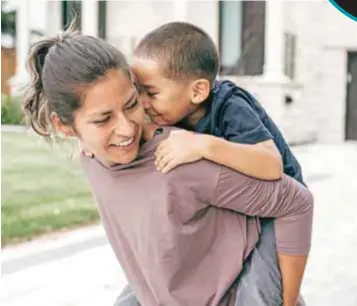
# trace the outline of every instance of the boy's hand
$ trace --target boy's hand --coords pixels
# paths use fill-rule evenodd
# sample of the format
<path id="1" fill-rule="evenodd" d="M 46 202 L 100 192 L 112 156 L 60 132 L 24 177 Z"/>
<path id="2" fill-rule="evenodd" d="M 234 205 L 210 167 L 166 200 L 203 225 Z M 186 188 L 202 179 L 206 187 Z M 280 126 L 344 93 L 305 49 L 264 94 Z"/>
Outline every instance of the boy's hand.
<path id="1" fill-rule="evenodd" d="M 166 173 L 179 165 L 196 161 L 201 159 L 205 144 L 203 140 L 203 135 L 197 135 L 191 132 L 185 131 L 172 131 L 167 139 L 164 140 L 158 147 L 155 153 L 156 159 L 155 164 L 158 170 L 164 173 Z"/>

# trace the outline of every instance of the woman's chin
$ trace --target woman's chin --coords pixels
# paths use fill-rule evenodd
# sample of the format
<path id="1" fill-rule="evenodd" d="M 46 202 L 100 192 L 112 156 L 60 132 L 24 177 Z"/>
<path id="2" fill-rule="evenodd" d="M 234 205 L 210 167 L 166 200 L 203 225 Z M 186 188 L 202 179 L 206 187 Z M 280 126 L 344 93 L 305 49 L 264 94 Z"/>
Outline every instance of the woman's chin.
<path id="1" fill-rule="evenodd" d="M 134 161 L 136 158 L 138 154 L 140 146 L 140 140 L 139 135 L 141 138 L 141 132 L 135 139 L 132 144 L 126 147 L 118 147 L 112 146 L 110 149 L 110 159 L 114 162 L 118 164 L 128 164 Z"/>
<path id="2" fill-rule="evenodd" d="M 116 164 L 124 164 L 122 165 L 128 164 L 132 162 L 137 158 L 140 148 L 140 142 L 142 134 L 142 131 L 141 126 L 136 135 L 135 138 L 129 145 L 125 146 L 110 145 L 107 147 L 105 152 L 106 158 L 105 158 L 111 165 Z"/>
<path id="3" fill-rule="evenodd" d="M 134 161 L 136 158 L 138 154 L 139 148 L 139 146 L 137 145 L 129 151 L 125 152 L 118 152 L 118 154 L 113 154 L 111 159 L 114 163 L 119 164 L 128 164 Z"/>

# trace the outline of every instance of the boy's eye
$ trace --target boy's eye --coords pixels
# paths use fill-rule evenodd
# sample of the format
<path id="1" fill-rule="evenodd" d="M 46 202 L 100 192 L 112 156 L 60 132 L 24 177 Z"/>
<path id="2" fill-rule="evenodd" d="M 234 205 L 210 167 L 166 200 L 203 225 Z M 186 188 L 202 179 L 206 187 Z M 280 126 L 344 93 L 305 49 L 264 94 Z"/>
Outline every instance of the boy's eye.
<path id="1" fill-rule="evenodd" d="M 156 96 L 158 93 L 154 93 L 148 92 L 147 95 L 152 98 Z"/>

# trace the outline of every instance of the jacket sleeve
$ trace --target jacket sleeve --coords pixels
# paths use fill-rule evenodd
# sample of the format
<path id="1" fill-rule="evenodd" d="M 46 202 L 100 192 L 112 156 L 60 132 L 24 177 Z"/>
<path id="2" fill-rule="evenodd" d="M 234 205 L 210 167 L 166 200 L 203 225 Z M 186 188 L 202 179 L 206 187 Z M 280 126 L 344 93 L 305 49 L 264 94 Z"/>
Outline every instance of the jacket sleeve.
<path id="1" fill-rule="evenodd" d="M 278 251 L 288 254 L 297 255 L 305 255 L 310 251 L 311 240 L 313 209 L 313 197 L 310 191 L 302 185 L 293 179 L 285 175 L 280 180 L 274 181 L 265 181 L 252 178 L 224 167 L 222 167 L 218 178 L 216 187 L 213 194 L 212 205 L 231 210 L 251 216 L 270 217 L 276 217 L 275 229 Z"/>

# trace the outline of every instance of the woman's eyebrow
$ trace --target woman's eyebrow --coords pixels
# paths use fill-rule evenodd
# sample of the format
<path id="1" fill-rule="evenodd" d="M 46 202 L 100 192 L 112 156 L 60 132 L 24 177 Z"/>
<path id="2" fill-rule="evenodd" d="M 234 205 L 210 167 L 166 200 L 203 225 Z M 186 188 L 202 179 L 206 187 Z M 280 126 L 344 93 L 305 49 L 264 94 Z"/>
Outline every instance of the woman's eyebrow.
<path id="1" fill-rule="evenodd" d="M 89 113 L 89 117 L 104 116 L 106 116 L 112 113 L 112 111 L 108 110 L 109 111 L 104 111 L 94 112 L 90 114 Z"/>
<path id="2" fill-rule="evenodd" d="M 87 115 L 90 117 L 106 116 L 111 114 L 112 112 L 112 110 L 103 110 L 99 111 L 95 111 Z M 130 97 L 125 103 L 124 105 L 126 105 L 133 101 L 135 98 L 136 100 L 137 95 L 136 91 L 133 91 L 132 95 Z"/>

